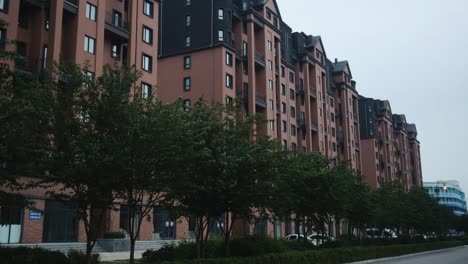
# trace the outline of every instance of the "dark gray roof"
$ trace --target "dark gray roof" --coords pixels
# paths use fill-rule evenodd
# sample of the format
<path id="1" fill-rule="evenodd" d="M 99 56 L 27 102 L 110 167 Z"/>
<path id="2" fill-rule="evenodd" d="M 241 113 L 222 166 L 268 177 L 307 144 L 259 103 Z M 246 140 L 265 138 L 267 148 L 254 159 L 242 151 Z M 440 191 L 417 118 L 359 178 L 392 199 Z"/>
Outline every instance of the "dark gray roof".
<path id="1" fill-rule="evenodd" d="M 417 133 L 416 125 L 414 124 L 407 124 L 407 131 L 410 133 L 414 133 L 418 134 Z"/>
<path id="2" fill-rule="evenodd" d="M 333 63 L 334 68 L 333 72 L 335 73 L 339 73 L 344 72 L 347 66 L 349 67 L 349 63 L 346 59 L 345 61 L 335 61 L 334 65 Z M 350 67 L 349 69 L 349 73 L 351 78 L 352 78 L 352 75 Z"/>

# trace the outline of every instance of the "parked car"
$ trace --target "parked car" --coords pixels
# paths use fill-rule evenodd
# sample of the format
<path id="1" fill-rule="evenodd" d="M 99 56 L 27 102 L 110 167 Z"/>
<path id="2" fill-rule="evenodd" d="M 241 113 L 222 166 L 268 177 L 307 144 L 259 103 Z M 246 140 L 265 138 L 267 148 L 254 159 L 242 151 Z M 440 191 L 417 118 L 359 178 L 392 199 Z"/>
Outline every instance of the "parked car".
<path id="1" fill-rule="evenodd" d="M 308 238 L 309 239 L 311 240 L 313 245 L 317 246 L 321 246 L 321 245 L 330 241 L 334 241 L 335 239 L 334 237 L 321 234 L 312 234 L 314 235 L 309 235 Z"/>
<path id="2" fill-rule="evenodd" d="M 398 235 L 392 229 L 384 228 L 386 229 L 372 228 L 367 228 L 366 231 L 366 237 L 369 238 L 398 238 Z"/>
<path id="3" fill-rule="evenodd" d="M 291 235 L 287 235 L 285 238 L 285 240 L 292 241 L 298 240 L 299 239 L 303 240 L 304 239 L 304 235 L 300 234 L 289 234 Z M 307 240 L 310 242 L 309 236 L 308 238 L 307 236 Z"/>

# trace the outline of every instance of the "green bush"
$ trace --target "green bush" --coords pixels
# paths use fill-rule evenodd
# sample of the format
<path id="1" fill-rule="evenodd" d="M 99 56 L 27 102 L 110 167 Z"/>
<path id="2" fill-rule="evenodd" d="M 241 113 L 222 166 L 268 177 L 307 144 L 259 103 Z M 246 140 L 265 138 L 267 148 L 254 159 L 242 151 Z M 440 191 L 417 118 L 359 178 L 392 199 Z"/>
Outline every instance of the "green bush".
<path id="1" fill-rule="evenodd" d="M 309 243 L 305 244 L 297 241 L 274 240 L 266 237 L 249 237 L 245 238 L 235 238 L 230 241 L 230 256 L 237 257 L 242 257 L 259 256 L 272 253 L 279 253 L 289 251 L 300 251 L 309 250 L 315 248 Z M 195 243 L 182 243 L 177 246 L 171 245 L 166 246 L 158 250 L 148 250 L 143 253 L 143 259 L 144 263 L 190 259 L 195 259 L 197 256 L 196 252 L 197 252 Z M 218 258 L 225 256 L 224 242 L 220 240 L 209 240 L 206 246 L 206 258 Z"/>
<path id="2" fill-rule="evenodd" d="M 60 252 L 55 251 L 51 251 L 40 248 L 16 247 L 12 248 L 8 247 L 0 248 L 0 257 L 1 263 L 6 264 L 63 264 L 68 262 L 66 255 Z"/>
<path id="3" fill-rule="evenodd" d="M 243 258 L 206 259 L 200 260 L 182 260 L 174 262 L 162 262 L 165 264 L 315 264 L 319 263 L 328 264 L 332 264 L 345 263 L 364 260 L 396 256 L 420 252 L 454 247 L 463 245 L 462 241 L 448 241 L 446 242 L 439 242 L 419 244 L 405 245 L 377 246 L 340 248 L 329 249 L 288 252 L 253 257 Z"/>
<path id="4" fill-rule="evenodd" d="M 62 253 L 57 251 L 52 251 L 40 248 L 18 247 L 0 247 L 0 263 L 5 264 L 86 264 L 86 258 L 84 253 L 77 251 L 71 251 L 67 254 Z M 99 264 L 99 254 L 93 254 L 92 259 L 92 264 Z"/>
<path id="5" fill-rule="evenodd" d="M 86 259 L 86 254 L 80 251 L 72 250 L 73 251 L 69 251 L 67 255 L 68 259 L 68 264 L 87 264 Z M 98 264 L 99 262 L 100 257 L 99 254 L 92 254 L 92 259 L 91 263 L 94 264 Z"/>

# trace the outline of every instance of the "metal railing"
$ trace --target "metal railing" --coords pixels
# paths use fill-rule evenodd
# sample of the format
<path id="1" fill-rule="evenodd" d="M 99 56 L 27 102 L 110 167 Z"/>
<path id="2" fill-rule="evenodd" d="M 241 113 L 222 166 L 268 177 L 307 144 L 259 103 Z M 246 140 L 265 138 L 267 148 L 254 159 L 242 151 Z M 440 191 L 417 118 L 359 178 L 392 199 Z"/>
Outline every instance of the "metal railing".
<path id="1" fill-rule="evenodd" d="M 107 24 L 111 25 L 121 30 L 127 31 L 128 33 L 129 29 L 129 26 L 127 20 L 126 22 L 122 15 L 118 16 L 115 15 L 115 13 L 108 11 L 106 14 L 105 20 Z"/>

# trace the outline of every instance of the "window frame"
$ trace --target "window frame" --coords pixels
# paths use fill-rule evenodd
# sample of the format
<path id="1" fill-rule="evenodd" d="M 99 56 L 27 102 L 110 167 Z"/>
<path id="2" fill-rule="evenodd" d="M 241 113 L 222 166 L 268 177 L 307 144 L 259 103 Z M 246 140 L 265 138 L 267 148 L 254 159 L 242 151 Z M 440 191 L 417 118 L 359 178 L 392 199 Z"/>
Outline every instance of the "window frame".
<path id="1" fill-rule="evenodd" d="M 186 92 L 191 91 L 191 77 L 184 77 L 183 82 L 183 90 Z"/>
<path id="2" fill-rule="evenodd" d="M 223 42 L 224 42 L 225 36 L 224 32 L 225 33 L 223 29 L 218 29 L 218 41 Z"/>
<path id="3" fill-rule="evenodd" d="M 218 8 L 218 12 L 217 17 L 218 15 L 218 20 L 220 20 L 224 21 L 225 14 L 224 13 L 224 9 L 222 8 Z"/>
<path id="4" fill-rule="evenodd" d="M 226 52 L 226 65 L 230 66 L 231 68 L 233 65 L 233 54 L 227 51 Z"/>
<path id="5" fill-rule="evenodd" d="M 191 16 L 190 14 L 186 14 L 185 17 L 185 26 L 187 27 L 191 26 Z"/>
<path id="6" fill-rule="evenodd" d="M 154 2 L 149 0 L 144 0 L 143 9 L 143 14 L 149 17 L 154 18 Z M 148 11 L 147 9 L 147 7 L 151 7 L 150 8 Z M 146 13 L 147 10 L 148 12 L 149 10 L 149 13 Z"/>
<path id="7" fill-rule="evenodd" d="M 142 53 L 142 70 L 143 70 L 147 72 L 152 73 L 153 69 L 153 57 L 145 53 Z M 145 68 L 145 59 L 148 59 L 148 67 L 150 68 L 146 69 Z"/>
<path id="8" fill-rule="evenodd" d="M 226 73 L 226 79 L 225 77 L 226 83 L 226 87 L 232 89 L 234 85 L 233 83 L 234 81 L 233 76 L 228 73 Z"/>
<path id="9" fill-rule="evenodd" d="M 149 84 L 145 82 L 142 82 L 141 85 L 141 98 L 143 99 L 147 99 L 152 96 L 152 86 Z M 148 88 L 147 89 L 146 94 L 144 91 L 144 87 Z"/>
<path id="10" fill-rule="evenodd" d="M 191 37 L 190 35 L 186 35 L 185 38 L 185 47 L 187 48 L 191 46 Z"/>
<path id="11" fill-rule="evenodd" d="M 184 59 L 184 69 L 186 70 L 191 68 L 191 56 L 185 56 Z"/>
<path id="12" fill-rule="evenodd" d="M 145 25 L 143 25 L 142 39 L 144 43 L 145 43 L 152 46 L 153 44 L 153 29 Z M 146 30 L 149 34 L 149 39 L 150 40 L 146 41 L 145 36 L 147 35 L 145 34 Z"/>
<path id="13" fill-rule="evenodd" d="M 84 51 L 90 54 L 91 54 L 95 55 L 96 51 L 96 39 L 87 35 L 85 35 L 84 42 Z M 91 42 L 92 44 L 92 51 L 90 50 L 91 46 Z"/>
<path id="14" fill-rule="evenodd" d="M 96 5 L 89 3 L 91 2 L 86 2 L 86 12 L 85 17 L 92 21 L 96 22 L 97 20 L 97 6 L 94 6 Z M 93 15 L 92 11 L 94 10 L 94 16 L 91 15 Z"/>

